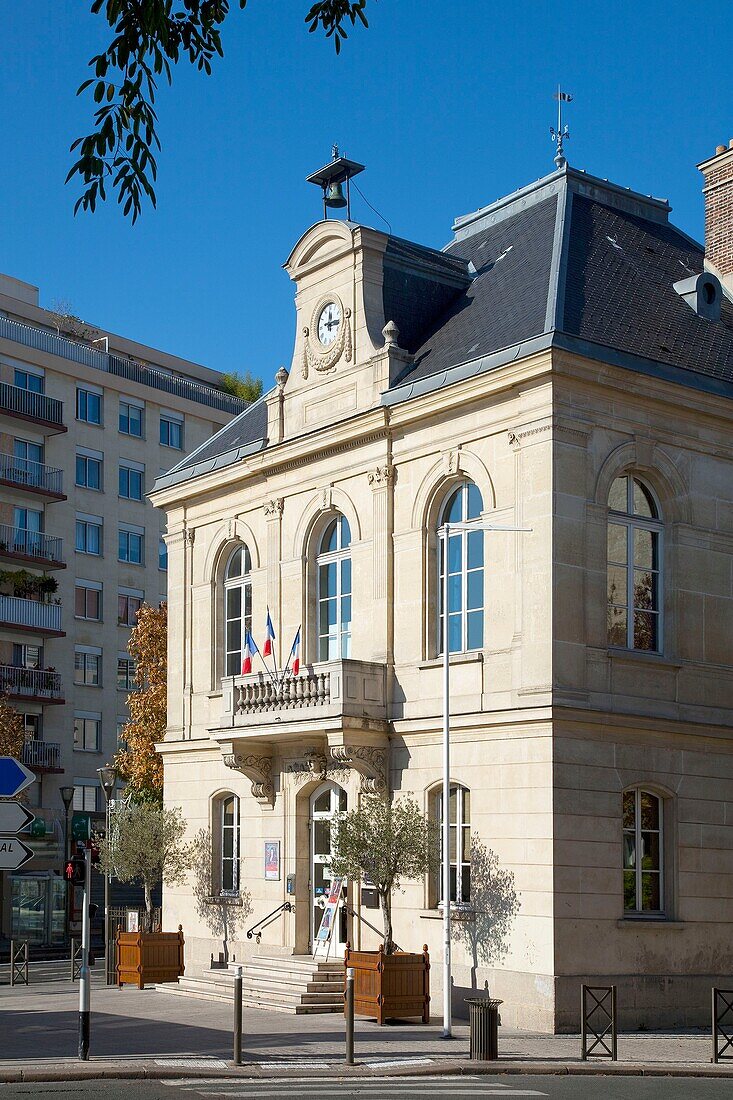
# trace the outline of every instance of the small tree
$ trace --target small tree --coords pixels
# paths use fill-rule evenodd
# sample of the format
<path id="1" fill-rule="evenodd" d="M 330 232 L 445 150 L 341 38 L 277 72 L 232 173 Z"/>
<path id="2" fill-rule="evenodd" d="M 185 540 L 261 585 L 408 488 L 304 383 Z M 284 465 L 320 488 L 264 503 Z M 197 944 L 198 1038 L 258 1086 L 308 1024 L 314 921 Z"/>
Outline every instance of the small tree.
<path id="1" fill-rule="evenodd" d="M 25 739 L 25 732 L 23 719 L 21 715 L 11 704 L 6 694 L 0 694 L 0 756 L 20 757 Z"/>
<path id="2" fill-rule="evenodd" d="M 417 802 L 409 797 L 393 802 L 379 796 L 367 795 L 362 798 L 360 807 L 337 816 L 333 828 L 331 870 L 337 876 L 356 880 L 366 877 L 373 883 L 379 896 L 384 925 L 384 951 L 390 955 L 396 950 L 392 935 L 392 892 L 401 889 L 401 881 L 418 879 L 435 867 L 439 857 L 437 824 L 428 820 L 422 813 Z"/>
<path id="3" fill-rule="evenodd" d="M 183 843 L 186 825 L 179 808 L 167 809 L 150 802 L 135 802 L 130 800 L 112 814 L 110 833 L 109 837 L 99 840 L 100 866 L 103 873 L 112 875 L 121 881 L 140 885 L 144 888 L 145 914 L 143 931 L 150 932 L 152 928 L 152 891 L 161 881 L 168 885 L 178 885 L 184 882 L 192 854 L 190 845 Z"/>
<path id="4" fill-rule="evenodd" d="M 131 633 L 128 648 L 136 666 L 136 680 L 140 687 L 128 696 L 130 716 L 121 733 L 126 745 L 115 757 L 115 763 L 119 776 L 127 781 L 129 792 L 136 801 L 150 800 L 162 804 L 163 768 L 160 756 L 155 749 L 155 743 L 164 740 L 167 724 L 167 604 L 162 602 L 157 609 L 145 603 L 137 613 L 137 622 Z"/>
<path id="5" fill-rule="evenodd" d="M 221 381 L 221 387 L 226 392 L 249 402 L 254 402 L 261 396 L 263 387 L 262 380 L 254 377 L 249 370 L 243 376 L 235 372 L 223 374 Z"/>

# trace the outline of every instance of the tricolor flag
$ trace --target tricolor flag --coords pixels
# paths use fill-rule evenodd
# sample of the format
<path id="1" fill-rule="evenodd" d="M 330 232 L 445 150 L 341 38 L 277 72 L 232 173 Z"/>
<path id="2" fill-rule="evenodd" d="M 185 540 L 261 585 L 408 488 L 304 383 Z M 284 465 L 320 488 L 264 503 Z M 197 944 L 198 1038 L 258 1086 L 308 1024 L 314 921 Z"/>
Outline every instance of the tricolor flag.
<path id="1" fill-rule="evenodd" d="M 255 653 L 259 652 L 255 643 L 249 630 L 245 630 L 245 641 L 243 653 L 242 668 L 242 675 L 250 674 L 252 671 L 252 660 Z"/>
<path id="2" fill-rule="evenodd" d="M 266 635 L 262 653 L 263 656 L 272 656 L 273 652 L 273 643 L 275 639 L 275 634 L 268 606 L 267 612 L 266 631 Z"/>
<path id="3" fill-rule="evenodd" d="M 567 92 L 558 91 L 554 97 L 557 100 L 564 102 L 570 102 L 573 100 L 573 96 Z"/>
<path id="4" fill-rule="evenodd" d="M 300 626 L 297 632 L 291 649 L 290 656 L 292 660 L 292 672 L 294 676 L 297 676 L 299 672 L 299 666 L 300 662 L 299 658 L 300 642 Z"/>

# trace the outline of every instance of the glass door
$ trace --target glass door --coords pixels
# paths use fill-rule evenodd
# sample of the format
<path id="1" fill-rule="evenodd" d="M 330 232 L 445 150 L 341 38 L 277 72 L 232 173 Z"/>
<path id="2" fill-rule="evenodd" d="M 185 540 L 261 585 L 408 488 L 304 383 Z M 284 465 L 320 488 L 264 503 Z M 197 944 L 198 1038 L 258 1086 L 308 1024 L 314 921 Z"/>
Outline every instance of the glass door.
<path id="1" fill-rule="evenodd" d="M 327 783 L 318 788 L 311 797 L 311 927 L 310 934 L 311 948 L 315 946 L 316 938 L 323 916 L 325 903 L 330 891 L 331 881 L 330 862 L 332 853 L 331 838 L 331 827 L 335 814 L 347 810 L 347 796 L 345 791 L 336 785 Z M 343 955 L 347 938 L 346 912 L 340 902 L 334 926 L 331 943 L 331 954 Z"/>

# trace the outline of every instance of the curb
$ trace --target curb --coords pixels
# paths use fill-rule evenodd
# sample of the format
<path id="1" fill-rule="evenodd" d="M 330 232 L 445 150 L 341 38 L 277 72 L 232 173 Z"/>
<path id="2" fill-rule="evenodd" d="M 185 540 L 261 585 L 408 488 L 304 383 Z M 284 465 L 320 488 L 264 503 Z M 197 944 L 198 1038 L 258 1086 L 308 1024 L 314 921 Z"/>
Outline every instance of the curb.
<path id="1" fill-rule="evenodd" d="M 419 1065 L 351 1066 L 335 1064 L 329 1065 L 329 1076 L 364 1078 L 369 1077 L 421 1077 L 473 1075 L 554 1076 L 583 1076 L 709 1078 L 733 1078 L 733 1065 L 690 1063 L 667 1064 L 663 1063 L 584 1062 L 522 1062 L 512 1061 L 480 1062 L 461 1060 L 448 1064 Z M 240 1068 L 215 1069 L 203 1067 L 162 1066 L 150 1063 L 135 1063 L 127 1065 L 91 1062 L 84 1065 L 70 1064 L 66 1067 L 0 1069 L 0 1083 L 112 1080 L 220 1079 L 225 1080 L 270 1079 L 323 1079 L 322 1069 L 284 1067 L 280 1070 L 273 1066 L 244 1065 Z"/>

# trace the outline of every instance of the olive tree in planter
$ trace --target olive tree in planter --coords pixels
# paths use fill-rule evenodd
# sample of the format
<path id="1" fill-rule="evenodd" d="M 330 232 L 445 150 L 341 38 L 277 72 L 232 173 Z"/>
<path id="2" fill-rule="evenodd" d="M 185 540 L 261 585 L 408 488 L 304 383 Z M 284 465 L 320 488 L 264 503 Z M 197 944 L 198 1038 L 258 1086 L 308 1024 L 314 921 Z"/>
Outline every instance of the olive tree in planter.
<path id="1" fill-rule="evenodd" d="M 392 909 L 393 892 L 400 890 L 403 880 L 417 880 L 435 868 L 439 860 L 438 825 L 425 817 L 416 801 L 408 797 L 392 801 L 380 796 L 368 795 L 362 798 L 359 807 L 338 816 L 333 826 L 331 871 L 334 875 L 355 881 L 368 879 L 378 894 L 384 924 L 383 941 L 377 951 L 353 951 L 347 947 L 345 963 L 355 971 L 354 1001 L 356 1014 L 375 1017 L 381 1025 L 388 1018 L 420 1015 L 427 1024 L 429 1017 L 429 957 L 425 944 L 420 954 L 399 950 L 393 940 Z"/>
<path id="2" fill-rule="evenodd" d="M 131 800 L 114 812 L 111 820 L 110 835 L 99 842 L 100 869 L 121 881 L 141 885 L 144 891 L 145 909 L 142 929 L 137 932 L 117 932 L 118 961 L 117 970 L 118 984 L 133 983 L 142 988 L 146 982 L 175 981 L 183 972 L 183 934 L 180 925 L 177 933 L 153 932 L 152 891 L 157 884 L 176 885 L 184 883 L 191 858 L 191 846 L 183 841 L 186 825 L 179 808 L 167 809 L 151 801 L 136 802 Z"/>

